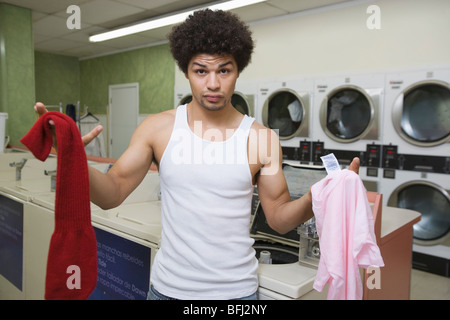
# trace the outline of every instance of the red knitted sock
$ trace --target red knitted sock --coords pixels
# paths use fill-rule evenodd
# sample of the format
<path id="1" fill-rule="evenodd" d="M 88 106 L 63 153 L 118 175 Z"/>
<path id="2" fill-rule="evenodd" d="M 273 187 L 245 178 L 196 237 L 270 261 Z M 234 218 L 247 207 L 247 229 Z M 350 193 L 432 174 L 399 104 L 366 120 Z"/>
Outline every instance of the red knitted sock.
<path id="1" fill-rule="evenodd" d="M 52 132 L 48 123 L 50 119 L 54 121 L 57 144 L 57 173 L 55 207 L 55 228 L 51 239 L 47 263 L 46 286 L 45 299 L 86 299 L 95 288 L 97 279 L 97 249 L 95 233 L 91 224 L 89 189 L 89 179 L 86 156 L 80 133 L 75 123 L 70 117 L 58 112 L 46 112 L 21 140 L 39 160 L 44 161 L 48 156 L 52 147 Z"/>

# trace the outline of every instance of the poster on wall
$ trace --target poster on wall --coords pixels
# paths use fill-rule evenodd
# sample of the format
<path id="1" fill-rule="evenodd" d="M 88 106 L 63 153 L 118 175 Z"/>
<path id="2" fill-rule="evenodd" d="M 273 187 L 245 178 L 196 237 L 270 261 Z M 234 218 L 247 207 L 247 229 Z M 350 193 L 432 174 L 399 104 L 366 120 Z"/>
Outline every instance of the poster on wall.
<path id="1" fill-rule="evenodd" d="M 22 291 L 23 273 L 23 204 L 1 195 L 0 196 L 0 274 L 17 288 Z"/>
<path id="2" fill-rule="evenodd" d="M 98 268 L 97 286 L 89 298 L 89 300 L 146 300 L 149 289 L 150 273 L 151 248 L 139 244 L 119 236 L 98 228 L 94 228 L 96 234 L 97 244 Z"/>

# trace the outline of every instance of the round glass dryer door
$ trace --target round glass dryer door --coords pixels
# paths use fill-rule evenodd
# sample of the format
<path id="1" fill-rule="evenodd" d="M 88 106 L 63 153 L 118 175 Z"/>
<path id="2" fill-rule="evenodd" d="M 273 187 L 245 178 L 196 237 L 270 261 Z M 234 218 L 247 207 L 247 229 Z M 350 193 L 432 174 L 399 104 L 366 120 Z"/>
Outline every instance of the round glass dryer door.
<path id="1" fill-rule="evenodd" d="M 320 114 L 320 120 L 322 128 L 327 135 L 333 140 L 346 143 L 353 142 L 360 139 L 366 135 L 370 129 L 373 121 L 374 111 L 370 97 L 364 91 L 357 88 L 349 87 L 335 89 L 328 95 L 321 107 Z"/>
<path id="2" fill-rule="evenodd" d="M 450 88 L 447 84 L 438 82 L 429 82 L 417 84 L 406 90 L 397 100 L 393 109 L 393 123 L 397 131 L 403 139 L 414 145 L 421 146 L 434 146 L 444 143 L 450 139 Z"/>
<path id="3" fill-rule="evenodd" d="M 245 115 L 252 116 L 250 109 L 250 107 L 246 100 L 243 96 L 242 94 L 235 92 L 232 96 L 231 100 L 231 104 L 235 107 L 234 108 L 240 112 Z"/>
<path id="4" fill-rule="evenodd" d="M 388 206 L 392 206 L 414 210 L 422 214 L 420 221 L 413 226 L 413 234 L 416 239 L 428 241 L 435 240 L 443 237 L 448 233 L 450 226 L 450 198 L 448 192 L 437 185 L 423 181 L 411 181 L 399 186 L 390 197 L 388 201 Z"/>
<path id="5" fill-rule="evenodd" d="M 277 131 L 281 140 L 288 139 L 297 136 L 305 135 L 303 131 L 307 130 L 307 125 L 306 116 L 307 108 L 299 95 L 294 91 L 289 89 L 277 90 L 271 95 L 269 96 L 264 105 L 263 110 L 263 124 L 268 127 Z"/>

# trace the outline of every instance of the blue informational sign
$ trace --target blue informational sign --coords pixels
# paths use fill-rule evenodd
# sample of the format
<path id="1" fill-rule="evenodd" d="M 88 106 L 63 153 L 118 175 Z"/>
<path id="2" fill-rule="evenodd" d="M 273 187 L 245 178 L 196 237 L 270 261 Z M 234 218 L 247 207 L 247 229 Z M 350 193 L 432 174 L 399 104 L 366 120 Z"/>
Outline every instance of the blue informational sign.
<path id="1" fill-rule="evenodd" d="M 94 227 L 97 243 L 98 269 L 97 286 L 89 298 L 89 300 L 145 300 L 149 291 L 150 273 L 151 248 L 139 244 L 101 229 Z"/>
<path id="2" fill-rule="evenodd" d="M 0 274 L 4 277 L 20 290 L 22 290 L 23 272 L 23 204 L 4 196 L 0 195 Z"/>

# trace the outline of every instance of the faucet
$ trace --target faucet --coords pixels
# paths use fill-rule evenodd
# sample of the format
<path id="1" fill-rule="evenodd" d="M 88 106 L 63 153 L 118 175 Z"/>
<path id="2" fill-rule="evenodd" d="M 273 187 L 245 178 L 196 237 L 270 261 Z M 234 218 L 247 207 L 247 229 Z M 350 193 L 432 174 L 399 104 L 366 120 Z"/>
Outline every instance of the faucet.
<path id="1" fill-rule="evenodd" d="M 21 172 L 27 161 L 28 160 L 24 158 L 19 162 L 13 162 L 9 164 L 11 168 L 12 167 L 15 167 L 16 169 L 16 181 L 20 181 L 21 179 Z"/>
<path id="2" fill-rule="evenodd" d="M 51 190 L 53 193 L 56 189 L 56 176 L 57 170 L 53 170 L 49 171 L 48 170 L 44 170 L 44 174 L 51 177 Z"/>

